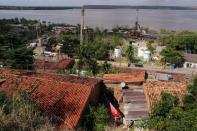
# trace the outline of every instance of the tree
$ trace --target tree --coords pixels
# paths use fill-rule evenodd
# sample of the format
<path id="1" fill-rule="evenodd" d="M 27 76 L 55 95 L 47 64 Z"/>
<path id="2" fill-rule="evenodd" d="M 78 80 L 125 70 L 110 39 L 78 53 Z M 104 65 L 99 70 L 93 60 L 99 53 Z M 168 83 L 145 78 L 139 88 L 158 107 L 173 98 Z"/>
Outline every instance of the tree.
<path id="1" fill-rule="evenodd" d="M 57 39 L 53 37 L 52 37 L 48 39 L 48 42 L 46 46 L 46 50 L 51 51 L 52 47 L 57 45 L 58 43 Z"/>
<path id="2" fill-rule="evenodd" d="M 133 49 L 132 45 L 129 45 L 126 51 L 126 55 L 130 65 L 132 62 L 134 62 L 135 58 L 134 55 L 134 47 Z"/>
<path id="3" fill-rule="evenodd" d="M 151 42 L 148 42 L 146 45 L 152 56 L 155 52 L 155 49 L 152 44 Z"/>
<path id="4" fill-rule="evenodd" d="M 184 99 L 184 103 L 186 108 L 192 108 L 197 107 L 197 77 L 195 77 L 195 79 L 189 83 L 188 88 L 188 93 L 185 97 Z"/>
<path id="5" fill-rule="evenodd" d="M 146 123 L 149 129 L 159 130 L 162 131 L 166 130 L 167 125 L 165 125 L 166 121 L 166 120 L 168 117 L 168 115 L 171 110 L 172 109 L 177 107 L 179 103 L 179 99 L 178 98 L 167 93 L 162 93 L 161 96 L 161 100 L 155 104 L 152 110 L 151 111 L 150 118 L 146 122 L 148 123 Z"/>
<path id="6" fill-rule="evenodd" d="M 99 67 L 98 66 L 97 59 L 93 58 L 88 60 L 87 59 L 87 63 L 89 68 L 94 76 L 96 76 L 97 72 L 98 74 L 98 69 Z"/>
<path id="7" fill-rule="evenodd" d="M 197 130 L 197 90 L 197 77 L 193 80 L 192 80 L 188 86 L 188 92 L 185 96 L 183 103 L 184 104 L 179 104 L 179 100 L 176 96 L 172 96 L 171 94 L 166 93 L 162 93 L 161 96 L 161 100 L 157 102 L 151 110 L 151 112 L 150 117 L 142 124 L 146 127 L 150 129 L 164 131 L 193 131 Z"/>
<path id="8" fill-rule="evenodd" d="M 85 117 L 85 121 L 84 119 L 85 123 L 84 124 L 85 128 L 88 128 L 88 130 L 103 131 L 105 131 L 105 129 L 109 120 L 110 116 L 109 115 L 108 110 L 104 105 L 100 105 L 98 106 L 89 106 L 88 110 Z"/>
<path id="9" fill-rule="evenodd" d="M 106 60 L 103 64 L 103 70 L 105 74 L 110 72 L 111 68 L 111 64 L 109 64 Z"/>
<path id="10" fill-rule="evenodd" d="M 4 56 L 6 59 L 6 65 L 7 65 L 13 68 L 20 69 L 32 69 L 34 68 L 33 64 L 34 64 L 33 56 L 34 52 L 33 54 L 33 49 L 31 48 L 21 47 L 23 48 L 12 49 L 6 52 L 8 53 L 4 54 Z"/>
<path id="11" fill-rule="evenodd" d="M 174 48 L 177 50 L 181 51 L 185 51 L 189 53 L 197 53 L 197 33 L 186 31 L 182 31 L 184 32 L 165 32 L 164 36 L 165 35 L 167 35 L 166 37 L 162 39 L 162 41 L 167 47 Z"/>
<path id="12" fill-rule="evenodd" d="M 81 67 L 86 67 L 91 71 L 94 76 L 98 73 L 98 66 L 97 59 L 95 53 L 94 49 L 93 51 L 90 45 L 88 44 L 84 44 L 83 46 L 82 44 L 78 50 L 77 56 L 78 56 L 80 66 L 79 64 L 78 68 L 79 66 L 79 71 L 83 68 Z"/>
<path id="13" fill-rule="evenodd" d="M 162 50 L 160 54 L 164 57 L 163 58 L 162 60 L 163 60 L 165 64 L 167 62 L 173 64 L 179 64 L 183 62 L 184 60 L 183 56 L 180 52 L 175 50 L 176 49 L 170 48 L 169 47 L 167 48 Z"/>
<path id="14" fill-rule="evenodd" d="M 63 43 L 62 52 L 66 54 L 71 57 L 75 56 L 77 53 L 77 49 L 79 48 L 80 44 L 79 38 L 75 37 L 77 36 L 71 36 L 68 35 L 64 36 L 61 42 Z"/>

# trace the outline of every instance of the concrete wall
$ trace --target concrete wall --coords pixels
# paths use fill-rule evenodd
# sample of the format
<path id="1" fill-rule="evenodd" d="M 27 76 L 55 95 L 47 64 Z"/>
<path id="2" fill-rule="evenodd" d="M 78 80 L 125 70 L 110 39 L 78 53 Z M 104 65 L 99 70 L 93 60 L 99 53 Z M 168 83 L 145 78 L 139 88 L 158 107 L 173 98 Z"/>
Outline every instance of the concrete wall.
<path id="1" fill-rule="evenodd" d="M 183 68 L 197 68 L 197 63 L 189 62 L 185 62 L 183 66 L 185 67 Z"/>

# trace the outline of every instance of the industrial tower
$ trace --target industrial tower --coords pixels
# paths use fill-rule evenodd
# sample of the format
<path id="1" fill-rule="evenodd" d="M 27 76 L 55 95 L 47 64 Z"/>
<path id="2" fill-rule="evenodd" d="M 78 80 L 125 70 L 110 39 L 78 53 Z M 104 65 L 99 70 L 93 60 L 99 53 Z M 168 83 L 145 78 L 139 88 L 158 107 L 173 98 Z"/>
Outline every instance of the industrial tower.
<path id="1" fill-rule="evenodd" d="M 82 7 L 81 14 L 81 23 L 80 36 L 80 42 L 81 46 L 83 43 L 83 36 L 84 22 L 84 16 L 85 12 L 84 7 Z"/>

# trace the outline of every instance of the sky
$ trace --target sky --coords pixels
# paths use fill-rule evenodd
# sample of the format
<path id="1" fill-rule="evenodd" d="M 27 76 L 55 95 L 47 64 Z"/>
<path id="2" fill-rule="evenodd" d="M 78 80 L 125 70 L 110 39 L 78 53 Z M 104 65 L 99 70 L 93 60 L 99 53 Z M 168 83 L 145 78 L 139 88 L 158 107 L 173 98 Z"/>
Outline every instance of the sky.
<path id="1" fill-rule="evenodd" d="M 30 6 L 73 6 L 90 5 L 127 5 L 155 5 L 172 6 L 197 6 L 197 0 L 0 0 L 0 5 L 5 5 Z"/>

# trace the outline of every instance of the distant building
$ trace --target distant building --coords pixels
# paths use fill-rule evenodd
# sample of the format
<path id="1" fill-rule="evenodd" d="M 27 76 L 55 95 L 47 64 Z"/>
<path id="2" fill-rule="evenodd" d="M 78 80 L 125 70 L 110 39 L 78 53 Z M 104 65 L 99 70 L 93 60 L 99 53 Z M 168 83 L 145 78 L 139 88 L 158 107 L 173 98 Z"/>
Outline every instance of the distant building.
<path id="1" fill-rule="evenodd" d="M 3 63 L 0 59 L 0 68 L 2 68 L 3 67 Z"/>
<path id="2" fill-rule="evenodd" d="M 156 46 L 156 52 L 159 53 L 164 49 L 167 47 L 165 46 Z"/>
<path id="3" fill-rule="evenodd" d="M 142 59 L 142 60 L 147 62 L 150 61 L 151 57 L 150 52 L 147 48 L 148 47 L 139 47 L 138 50 L 138 57 Z"/>
<path id="4" fill-rule="evenodd" d="M 48 61 L 39 59 L 35 59 L 35 67 L 36 71 L 41 72 L 39 71 L 43 72 L 42 71 L 50 73 L 56 73 L 64 71 L 64 70 L 69 68 L 73 66 L 74 64 L 74 60 L 67 58 L 63 58 L 65 59 L 62 59 L 58 61 Z"/>
<path id="5" fill-rule="evenodd" d="M 37 47 L 37 43 L 30 43 L 28 47 L 33 48 Z"/>
<path id="6" fill-rule="evenodd" d="M 114 51 L 113 57 L 115 58 L 119 58 L 122 57 L 122 50 L 118 48 L 115 48 Z"/>
<path id="7" fill-rule="evenodd" d="M 197 69 L 197 54 L 184 54 L 185 58 L 184 56 L 185 60 L 184 65 L 183 63 L 184 68 L 192 68 Z"/>
<path id="8" fill-rule="evenodd" d="M 137 42 L 133 42 L 132 44 L 135 49 L 136 47 L 137 52 L 137 56 L 142 59 L 142 60 L 147 62 L 150 61 L 151 57 L 150 52 L 147 47 L 147 45 L 146 47 L 147 41 L 135 41 Z"/>
<path id="9" fill-rule="evenodd" d="M 59 34 L 63 32 L 66 33 L 76 33 L 77 29 L 76 30 L 76 26 L 70 26 L 72 25 L 68 26 L 59 26 L 53 27 L 53 30 L 51 30 L 57 34 Z"/>

